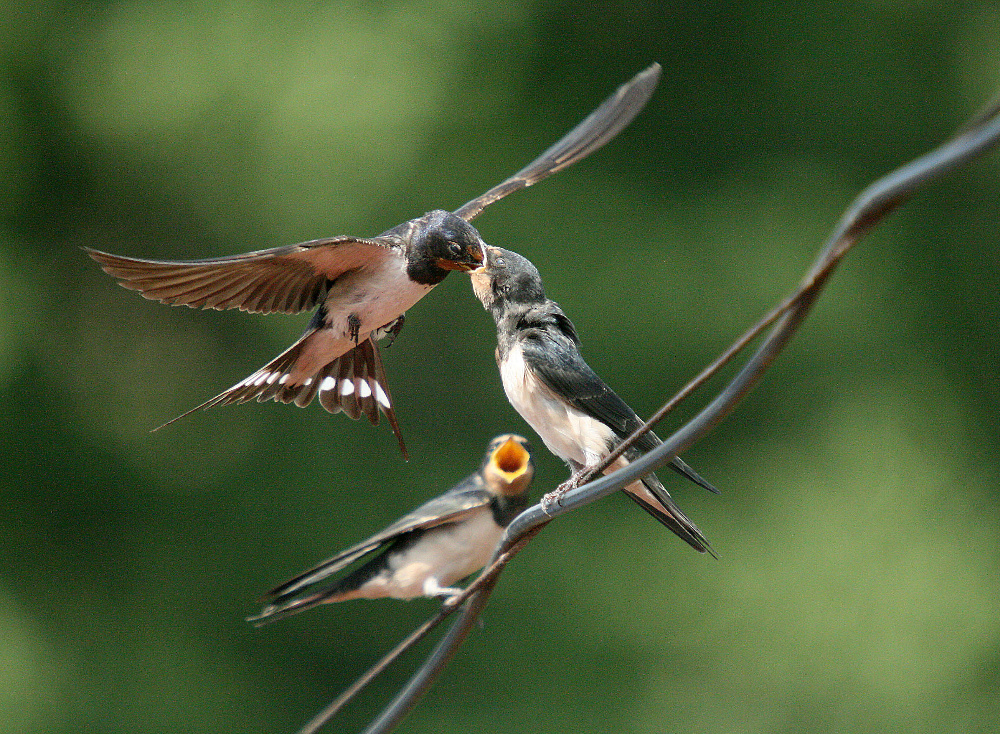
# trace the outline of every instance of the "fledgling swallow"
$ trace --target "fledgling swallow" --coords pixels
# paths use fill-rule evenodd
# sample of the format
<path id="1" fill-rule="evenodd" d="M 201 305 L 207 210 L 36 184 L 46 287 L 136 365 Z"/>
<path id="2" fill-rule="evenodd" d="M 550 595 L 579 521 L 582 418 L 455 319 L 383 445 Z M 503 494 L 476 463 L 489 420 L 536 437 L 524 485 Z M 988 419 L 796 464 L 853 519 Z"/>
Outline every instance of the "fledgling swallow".
<path id="1" fill-rule="evenodd" d="M 501 248 L 487 246 L 485 267 L 471 275 L 474 292 L 494 318 L 498 329 L 496 355 L 504 389 L 510 403 L 542 439 L 548 449 L 569 464 L 576 478 L 607 456 L 619 442 L 643 424 L 635 413 L 585 362 L 579 350 L 580 341 L 575 328 L 558 304 L 545 296 L 541 277 L 533 264 L 521 255 Z M 642 508 L 701 553 L 712 549 L 700 531 L 681 511 L 655 475 L 651 474 L 624 489 Z M 604 473 L 623 466 L 661 443 L 656 435 L 649 431 Z M 671 468 L 708 490 L 719 493 L 680 458 L 673 459 Z"/>
<path id="2" fill-rule="evenodd" d="M 167 425 L 199 409 L 228 404 L 272 400 L 306 407 L 317 395 L 321 405 L 331 413 L 343 412 L 354 420 L 364 414 L 375 425 L 381 409 L 389 421 L 405 458 L 406 453 L 376 342 L 386 334 L 394 338 L 402 327 L 404 313 L 452 271 L 471 272 L 482 266 L 484 242 L 470 223 L 485 207 L 522 188 L 528 187 L 594 152 L 618 134 L 646 104 L 658 80 L 661 68 L 655 63 L 621 87 L 571 131 L 519 172 L 451 213 L 438 209 L 368 239 L 342 236 L 226 257 L 185 261 L 158 261 L 119 256 L 84 247 L 87 253 L 123 286 L 161 303 L 222 310 L 234 308 L 253 313 L 295 314 L 313 308 L 317 309 L 301 339 L 275 359 L 225 391 L 163 425 Z"/>
<path id="3" fill-rule="evenodd" d="M 441 495 L 420 506 L 381 531 L 268 592 L 262 601 L 266 604 L 261 613 L 247 619 L 256 623 L 268 622 L 323 604 L 356 599 L 434 597 L 446 598 L 461 592 L 452 585 L 482 568 L 487 562 L 508 524 L 528 506 L 527 490 L 533 478 L 534 468 L 527 440 L 520 436 L 505 434 L 494 438 L 489 445 L 480 469 Z M 338 574 L 355 561 L 372 554 L 378 554 L 346 574 Z"/>

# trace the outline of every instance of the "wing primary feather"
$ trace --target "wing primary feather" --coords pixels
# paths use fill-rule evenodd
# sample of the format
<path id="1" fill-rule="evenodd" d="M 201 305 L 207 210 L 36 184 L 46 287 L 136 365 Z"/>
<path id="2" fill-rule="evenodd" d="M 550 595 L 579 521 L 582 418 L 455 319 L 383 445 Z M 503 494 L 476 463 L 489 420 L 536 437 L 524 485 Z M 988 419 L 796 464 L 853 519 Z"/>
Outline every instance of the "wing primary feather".
<path id="1" fill-rule="evenodd" d="M 714 557 L 718 557 L 706 538 L 694 524 L 680 509 L 655 477 L 651 475 L 641 482 L 655 498 L 658 504 L 653 504 L 640 496 L 630 491 L 625 493 L 649 514 L 669 529 L 699 552 L 703 553 L 707 552 Z"/>
<path id="2" fill-rule="evenodd" d="M 500 184 L 455 210 L 454 214 L 470 222 L 491 204 L 516 191 L 530 186 L 586 157 L 600 148 L 620 133 L 644 107 L 651 97 L 659 78 L 661 69 L 659 64 L 653 63 L 619 88 L 581 122 L 529 164 Z"/>
<path id="3" fill-rule="evenodd" d="M 675 457 L 670 464 L 670 468 L 680 475 L 686 478 L 699 486 L 716 495 L 720 495 L 721 491 L 701 476 L 688 464 L 678 457 Z"/>
<path id="4" fill-rule="evenodd" d="M 84 247 L 85 252 L 124 287 L 141 293 L 145 298 L 169 304 L 220 310 L 233 308 L 251 312 L 274 313 L 295 313 L 317 306 L 325 297 L 329 282 L 350 271 L 370 265 L 373 261 L 390 256 L 394 250 L 391 242 L 385 238 L 365 239 L 343 236 L 225 257 L 182 261 L 166 261 L 124 257 Z M 228 285 L 233 289 L 231 295 L 223 296 Z"/>

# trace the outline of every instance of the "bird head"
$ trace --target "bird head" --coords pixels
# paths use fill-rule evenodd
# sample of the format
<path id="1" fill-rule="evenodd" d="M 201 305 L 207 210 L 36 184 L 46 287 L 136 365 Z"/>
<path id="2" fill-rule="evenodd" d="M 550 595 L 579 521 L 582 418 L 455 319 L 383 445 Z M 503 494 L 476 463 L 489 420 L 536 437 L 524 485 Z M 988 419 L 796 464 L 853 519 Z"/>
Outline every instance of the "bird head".
<path id="1" fill-rule="evenodd" d="M 492 491 L 507 498 L 526 493 L 534 474 L 534 466 L 531 456 L 529 443 L 525 438 L 514 434 L 506 434 L 495 437 L 490 443 L 484 460 L 483 475 Z"/>
<path id="2" fill-rule="evenodd" d="M 424 215 L 426 225 L 422 233 L 421 255 L 423 259 L 446 271 L 473 272 L 483 267 L 485 244 L 477 230 L 466 221 L 448 212 L 437 210 Z"/>
<path id="3" fill-rule="evenodd" d="M 516 304 L 531 305 L 544 303 L 546 299 L 542 282 L 539 272 L 531 262 L 517 253 L 497 247 L 486 246 L 485 251 L 486 255 L 484 267 L 471 275 L 474 292 L 488 311 L 502 308 L 504 304 Z"/>

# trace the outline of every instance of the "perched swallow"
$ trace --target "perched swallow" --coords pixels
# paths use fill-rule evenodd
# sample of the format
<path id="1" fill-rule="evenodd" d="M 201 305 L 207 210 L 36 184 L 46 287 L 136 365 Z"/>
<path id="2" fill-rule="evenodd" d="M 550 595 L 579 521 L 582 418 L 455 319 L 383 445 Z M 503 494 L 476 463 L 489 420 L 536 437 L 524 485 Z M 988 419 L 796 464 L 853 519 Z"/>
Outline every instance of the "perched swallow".
<path id="1" fill-rule="evenodd" d="M 528 442 L 522 437 L 506 433 L 491 440 L 480 469 L 443 494 L 422 505 L 383 530 L 270 591 L 264 598 L 265 606 L 261 613 L 247 620 L 261 623 L 281 618 L 318 605 L 358 598 L 372 599 L 387 597 L 409 599 L 419 596 L 448 597 L 462 591 L 451 585 L 480 569 L 487 563 L 506 526 L 528 506 L 527 491 L 534 473 Z M 378 554 L 345 575 L 334 576 L 359 559 L 372 554 Z"/>
<path id="2" fill-rule="evenodd" d="M 318 395 L 320 404 L 331 413 L 342 412 L 355 419 L 365 414 L 374 425 L 383 411 L 407 456 L 375 341 L 386 335 L 394 338 L 402 327 L 404 313 L 452 271 L 471 272 L 482 266 L 484 242 L 470 223 L 486 206 L 559 171 L 595 151 L 617 135 L 647 103 L 659 78 L 660 67 L 655 63 L 621 87 L 584 120 L 521 171 L 451 213 L 435 210 L 369 239 L 342 236 L 227 257 L 185 261 L 162 261 L 123 257 L 84 247 L 85 251 L 126 288 L 140 292 L 146 298 L 167 304 L 216 309 L 237 308 L 246 312 L 295 314 L 308 309 L 317 309 L 303 336 L 287 350 L 245 379 L 163 426 L 202 408 L 228 404 L 272 400 L 306 406 Z"/>
<path id="3" fill-rule="evenodd" d="M 543 440 L 548 449 L 569 464 L 576 478 L 607 456 L 619 442 L 643 424 L 636 414 L 585 362 L 579 351 L 580 341 L 574 326 L 556 302 L 546 298 L 540 274 L 531 262 L 516 253 L 490 246 L 486 248 L 486 267 L 471 275 L 474 292 L 497 322 L 496 357 L 507 399 Z M 658 479 L 652 474 L 624 488 L 633 501 L 701 553 L 711 548 L 697 527 L 682 513 Z M 604 473 L 615 470 L 662 443 L 651 431 L 647 433 Z M 675 457 L 670 468 L 708 490 L 719 492 L 683 461 Z"/>

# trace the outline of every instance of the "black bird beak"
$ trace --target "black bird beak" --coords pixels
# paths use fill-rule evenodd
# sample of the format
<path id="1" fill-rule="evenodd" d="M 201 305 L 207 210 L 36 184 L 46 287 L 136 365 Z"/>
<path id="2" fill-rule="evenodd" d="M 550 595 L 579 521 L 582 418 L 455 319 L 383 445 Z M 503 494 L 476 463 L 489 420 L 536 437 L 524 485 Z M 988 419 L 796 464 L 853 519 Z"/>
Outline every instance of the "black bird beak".
<path id="1" fill-rule="evenodd" d="M 451 270 L 468 273 L 481 270 L 484 266 L 485 256 L 483 249 L 479 247 L 469 253 L 472 262 L 459 262 L 452 260 L 438 259 L 437 263 L 439 267 L 447 270 Z"/>

